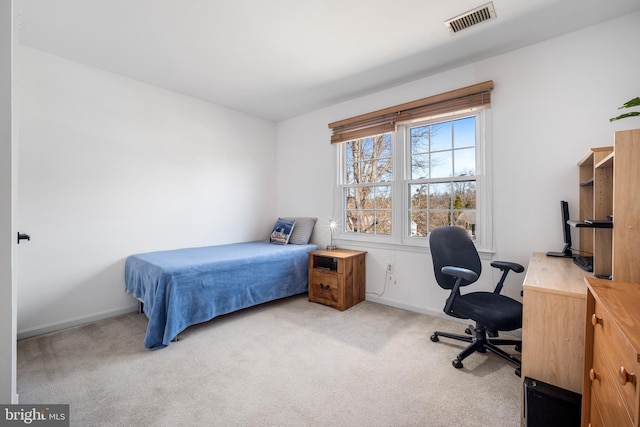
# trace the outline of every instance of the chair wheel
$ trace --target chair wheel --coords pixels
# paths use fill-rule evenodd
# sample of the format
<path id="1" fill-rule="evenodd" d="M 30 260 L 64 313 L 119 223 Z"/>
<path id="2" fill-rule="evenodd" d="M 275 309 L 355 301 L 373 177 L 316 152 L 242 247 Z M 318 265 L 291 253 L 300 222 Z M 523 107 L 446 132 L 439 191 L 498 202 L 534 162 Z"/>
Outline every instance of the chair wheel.
<path id="1" fill-rule="evenodd" d="M 515 374 L 519 377 L 521 377 L 521 368 L 517 368 L 515 371 Z"/>
<path id="2" fill-rule="evenodd" d="M 432 336 L 431 334 L 430 340 L 433 342 L 438 342 L 439 340 L 438 336 L 434 334 Z"/>
<path id="3" fill-rule="evenodd" d="M 459 369 L 463 368 L 463 365 L 461 361 L 457 358 L 452 361 L 452 365 L 456 368 Z"/>

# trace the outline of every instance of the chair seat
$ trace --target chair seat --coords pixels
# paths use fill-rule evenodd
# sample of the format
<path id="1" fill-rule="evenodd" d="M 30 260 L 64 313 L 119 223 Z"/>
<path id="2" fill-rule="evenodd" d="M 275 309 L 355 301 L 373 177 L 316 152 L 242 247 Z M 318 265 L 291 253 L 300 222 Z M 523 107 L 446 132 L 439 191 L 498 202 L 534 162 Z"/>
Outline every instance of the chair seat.
<path id="1" fill-rule="evenodd" d="M 452 310 L 457 316 L 474 320 L 489 329 L 504 331 L 511 331 L 522 327 L 522 304 L 517 301 L 503 295 L 490 292 L 474 292 L 458 296 L 455 301 Z"/>

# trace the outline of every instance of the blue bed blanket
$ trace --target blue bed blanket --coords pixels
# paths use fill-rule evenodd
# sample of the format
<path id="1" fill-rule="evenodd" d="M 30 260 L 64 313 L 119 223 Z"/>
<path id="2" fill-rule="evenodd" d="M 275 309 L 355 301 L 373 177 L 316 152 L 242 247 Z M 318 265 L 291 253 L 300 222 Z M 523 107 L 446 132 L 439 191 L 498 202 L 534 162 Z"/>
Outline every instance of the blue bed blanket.
<path id="1" fill-rule="evenodd" d="M 262 241 L 153 252 L 128 256 L 125 265 L 125 278 L 126 290 L 143 303 L 144 312 L 149 320 L 144 343 L 147 348 L 156 349 L 165 347 L 182 331 L 189 326 L 210 320 L 217 316 L 269 301 L 305 292 L 308 288 L 308 252 L 318 249 L 318 245 L 278 245 Z"/>

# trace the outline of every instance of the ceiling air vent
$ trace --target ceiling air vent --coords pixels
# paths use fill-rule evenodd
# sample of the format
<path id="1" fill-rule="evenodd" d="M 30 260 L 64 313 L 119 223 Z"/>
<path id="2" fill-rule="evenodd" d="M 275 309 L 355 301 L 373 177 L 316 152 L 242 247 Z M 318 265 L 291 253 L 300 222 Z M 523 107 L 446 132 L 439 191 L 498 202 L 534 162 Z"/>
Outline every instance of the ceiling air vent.
<path id="1" fill-rule="evenodd" d="M 445 24 L 451 33 L 455 33 L 480 23 L 497 18 L 496 17 L 495 10 L 492 2 L 490 2 L 485 4 L 460 15 L 445 21 Z"/>

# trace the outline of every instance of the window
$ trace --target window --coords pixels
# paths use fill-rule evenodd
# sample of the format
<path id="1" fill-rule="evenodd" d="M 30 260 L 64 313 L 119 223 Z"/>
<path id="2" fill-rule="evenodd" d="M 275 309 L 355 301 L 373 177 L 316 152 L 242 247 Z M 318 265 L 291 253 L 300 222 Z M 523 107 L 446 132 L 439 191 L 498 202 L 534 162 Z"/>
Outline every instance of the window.
<path id="1" fill-rule="evenodd" d="M 328 126 L 333 130 L 332 143 L 338 144 L 338 188 L 335 205 L 339 239 L 418 246 L 428 246 L 428 233 L 439 225 L 455 225 L 464 228 L 475 241 L 479 249 L 491 250 L 490 201 L 490 183 L 486 174 L 487 166 L 485 135 L 487 131 L 485 124 L 493 81 L 480 84 L 333 123 Z"/>
<path id="2" fill-rule="evenodd" d="M 348 141 L 345 145 L 345 168 L 346 175 L 343 187 L 345 214 L 344 212 L 345 224 L 344 231 L 348 233 L 358 233 L 382 235 L 392 235 L 392 186 L 393 176 L 392 133 L 385 133 L 380 135 Z"/>
<path id="3" fill-rule="evenodd" d="M 420 123 L 406 127 L 409 158 L 407 165 L 409 178 L 407 181 L 409 198 L 408 203 L 410 227 L 410 237 L 424 237 L 436 227 L 446 225 L 456 225 L 465 228 L 474 239 L 476 228 L 476 206 L 477 173 L 476 158 L 477 147 L 476 140 L 476 116 L 472 116 L 452 120 Z"/>

